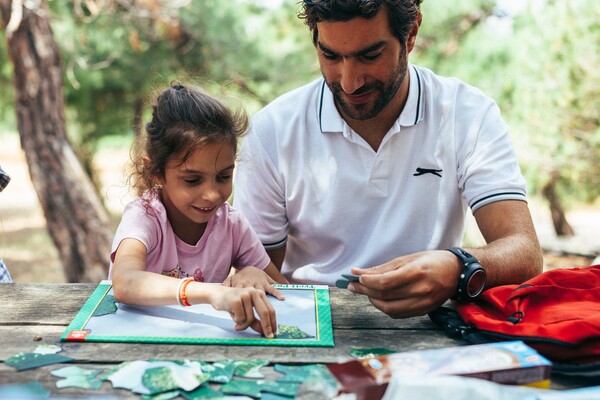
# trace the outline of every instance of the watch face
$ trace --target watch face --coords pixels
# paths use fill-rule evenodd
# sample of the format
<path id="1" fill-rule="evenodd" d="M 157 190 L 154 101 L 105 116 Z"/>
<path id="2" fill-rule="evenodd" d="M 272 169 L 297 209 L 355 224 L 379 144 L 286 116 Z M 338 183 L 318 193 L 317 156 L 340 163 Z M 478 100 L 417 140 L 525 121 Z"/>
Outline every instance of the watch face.
<path id="1" fill-rule="evenodd" d="M 485 283 L 486 274 L 484 270 L 480 268 L 474 271 L 469 278 L 467 285 L 467 294 L 470 298 L 474 298 L 478 296 L 482 291 L 484 289 Z"/>

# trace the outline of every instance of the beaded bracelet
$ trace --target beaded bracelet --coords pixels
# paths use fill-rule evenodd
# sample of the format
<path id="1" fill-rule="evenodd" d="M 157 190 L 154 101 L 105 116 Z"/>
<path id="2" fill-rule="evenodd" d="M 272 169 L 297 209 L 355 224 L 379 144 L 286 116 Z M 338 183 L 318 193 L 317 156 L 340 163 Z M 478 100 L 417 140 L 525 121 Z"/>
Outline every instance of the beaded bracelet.
<path id="1" fill-rule="evenodd" d="M 194 281 L 194 278 L 185 278 L 181 283 L 178 290 L 178 304 L 182 306 L 190 306 L 192 305 L 188 302 L 186 293 L 185 293 L 187 285 L 191 282 Z"/>

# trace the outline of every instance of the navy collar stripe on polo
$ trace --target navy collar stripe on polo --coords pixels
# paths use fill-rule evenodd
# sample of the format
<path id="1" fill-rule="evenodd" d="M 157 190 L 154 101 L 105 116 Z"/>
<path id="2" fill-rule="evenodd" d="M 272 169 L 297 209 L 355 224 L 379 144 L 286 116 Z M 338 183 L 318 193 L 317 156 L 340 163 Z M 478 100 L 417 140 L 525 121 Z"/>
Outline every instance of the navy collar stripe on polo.
<path id="1" fill-rule="evenodd" d="M 401 125 L 406 126 L 410 126 L 418 124 L 423 118 L 424 105 L 423 90 L 423 84 L 421 74 L 416 66 L 409 64 L 408 72 L 415 82 L 410 81 L 409 88 L 408 98 L 404 108 L 398 118 Z M 329 105 L 324 103 L 331 101 L 334 102 L 333 94 L 327 85 L 325 79 L 321 77 L 321 81 L 317 114 L 319 126 L 322 133 L 326 132 L 335 132 L 342 129 L 338 122 L 333 121 L 332 119 L 342 118 L 340 114 L 339 118 L 331 115 L 323 114 L 329 111 L 333 112 L 336 107 L 330 109 Z M 414 121 L 410 115 L 414 112 Z M 326 106 L 329 110 L 323 110 Z M 416 96 L 416 100 L 412 99 Z M 325 118 L 325 122 L 322 120 Z"/>
<path id="2" fill-rule="evenodd" d="M 323 101 L 326 82 L 324 78 L 321 87 L 321 91 L 320 95 L 319 108 L 318 117 L 321 133 L 323 133 L 322 121 Z"/>
<path id="3" fill-rule="evenodd" d="M 415 72 L 417 78 L 418 88 L 418 95 L 416 111 L 415 120 L 414 124 L 416 125 L 419 121 L 420 117 L 421 94 L 421 80 L 420 76 L 416 67 L 412 66 Z"/>

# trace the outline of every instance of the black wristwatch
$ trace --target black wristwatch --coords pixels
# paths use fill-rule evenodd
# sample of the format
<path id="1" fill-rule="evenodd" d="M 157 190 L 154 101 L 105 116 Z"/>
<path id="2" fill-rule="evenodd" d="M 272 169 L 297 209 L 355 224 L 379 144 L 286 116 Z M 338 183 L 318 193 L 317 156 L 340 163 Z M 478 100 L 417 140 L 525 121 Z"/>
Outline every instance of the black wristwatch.
<path id="1" fill-rule="evenodd" d="M 479 262 L 473 255 L 458 247 L 446 249 L 458 257 L 462 265 L 462 269 L 459 276 L 459 280 L 456 294 L 451 298 L 460 301 L 473 301 L 484 289 L 486 281 L 486 273 L 485 271 Z"/>

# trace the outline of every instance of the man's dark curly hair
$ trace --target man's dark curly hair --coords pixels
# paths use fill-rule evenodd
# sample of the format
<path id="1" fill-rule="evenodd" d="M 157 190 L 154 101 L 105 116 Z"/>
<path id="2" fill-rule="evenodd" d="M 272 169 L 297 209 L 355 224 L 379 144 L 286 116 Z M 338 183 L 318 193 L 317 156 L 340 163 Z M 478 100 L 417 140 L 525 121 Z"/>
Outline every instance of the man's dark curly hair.
<path id="1" fill-rule="evenodd" d="M 317 23 L 325 21 L 329 22 L 340 21 L 347 21 L 357 17 L 369 19 L 375 16 L 384 3 L 387 6 L 389 22 L 394 35 L 403 43 L 412 27 L 413 23 L 417 20 L 420 6 L 422 0 L 322 0 L 319 4 L 313 5 L 302 2 L 302 9 L 298 15 L 299 19 L 304 19 L 312 33 L 313 43 L 316 44 L 318 39 Z"/>

